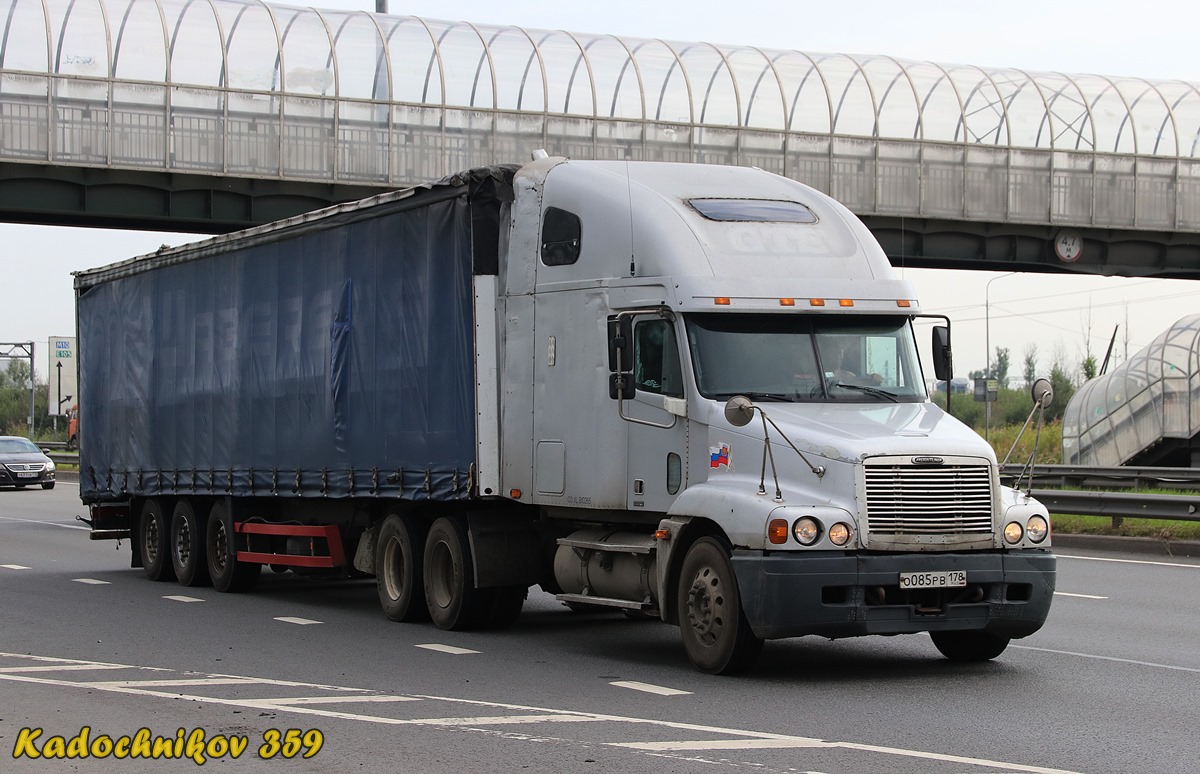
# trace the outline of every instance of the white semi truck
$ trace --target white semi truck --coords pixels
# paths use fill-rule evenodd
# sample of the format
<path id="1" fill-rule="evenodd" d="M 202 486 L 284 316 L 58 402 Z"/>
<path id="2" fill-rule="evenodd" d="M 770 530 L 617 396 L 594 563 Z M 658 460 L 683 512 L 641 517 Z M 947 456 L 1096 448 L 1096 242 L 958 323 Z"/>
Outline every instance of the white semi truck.
<path id="1" fill-rule="evenodd" d="M 664 163 L 566 160 L 539 155 L 525 166 L 488 168 L 77 274 L 82 409 L 81 496 L 90 507 L 93 539 L 132 537 L 133 563 L 151 577 L 233 591 L 250 589 L 263 565 L 303 572 L 372 573 L 387 616 L 452 629 L 510 624 L 535 583 L 572 606 L 615 607 L 678 625 L 688 657 L 702 671 L 725 674 L 751 667 L 766 638 L 927 633 L 945 657 L 986 660 L 1043 626 L 1056 582 L 1047 510 L 999 481 L 996 457 L 984 441 L 930 401 L 913 331 L 920 304 L 863 224 L 834 200 L 802 184 L 755 169 Z M 938 379 L 950 377 L 949 326 L 934 327 L 932 356 Z"/>

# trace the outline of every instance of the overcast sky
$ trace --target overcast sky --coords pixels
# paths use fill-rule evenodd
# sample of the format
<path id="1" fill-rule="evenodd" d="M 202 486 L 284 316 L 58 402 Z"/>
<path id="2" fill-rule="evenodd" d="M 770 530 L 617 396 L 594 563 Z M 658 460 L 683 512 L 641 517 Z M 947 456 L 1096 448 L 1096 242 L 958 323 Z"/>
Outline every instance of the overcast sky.
<path id="1" fill-rule="evenodd" d="M 600 2 L 508 0 L 486 2 L 389 0 L 390 13 L 526 27 L 824 52 L 886 54 L 903 58 L 1046 71 L 1132 76 L 1200 82 L 1200 2 L 1038 2 L 1011 0 L 1003 3 L 854 0 L 832 3 L 769 2 L 765 0 L 678 3 L 614 0 Z M 953 317 L 957 376 L 985 366 L 985 292 L 990 279 L 990 344 L 1010 348 L 1014 372 L 1019 374 L 1023 354 L 1032 342 L 1038 347 L 1040 372 L 1047 373 L 1055 356 L 1074 367 L 1088 346 L 1099 359 L 1117 325 L 1117 355 L 1134 352 L 1180 317 L 1200 310 L 1200 287 L 1195 282 L 1047 275 L 907 270 L 926 311 L 945 313 Z M 46 374 L 46 341 L 50 336 L 75 335 L 70 271 L 97 266 L 195 239 L 179 234 L 125 232 L 0 224 L 6 279 L 0 302 L 0 342 L 35 341 L 39 374 Z M 323 0 L 317 7 L 374 10 L 374 0 Z"/>

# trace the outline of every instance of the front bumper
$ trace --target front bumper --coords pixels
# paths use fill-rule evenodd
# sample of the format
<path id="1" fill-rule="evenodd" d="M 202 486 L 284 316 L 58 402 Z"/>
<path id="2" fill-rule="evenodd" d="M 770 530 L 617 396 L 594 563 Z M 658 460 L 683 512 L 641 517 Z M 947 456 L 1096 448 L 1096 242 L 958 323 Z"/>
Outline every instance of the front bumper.
<path id="1" fill-rule="evenodd" d="M 55 470 L 36 465 L 22 465 L 0 465 L 0 486 L 12 486 L 37 485 L 55 482 Z"/>
<path id="2" fill-rule="evenodd" d="M 814 634 L 832 638 L 877 634 L 881 635 L 952 630 L 979 630 L 1016 639 L 1036 632 L 1048 616 L 1056 581 L 1056 557 L 1048 551 L 1038 550 L 1004 553 L 959 553 L 880 555 L 767 554 L 748 550 L 734 551 L 733 562 L 743 602 L 743 610 L 755 634 L 765 640 Z M 966 570 L 967 587 L 947 589 L 900 589 L 899 572 Z"/>

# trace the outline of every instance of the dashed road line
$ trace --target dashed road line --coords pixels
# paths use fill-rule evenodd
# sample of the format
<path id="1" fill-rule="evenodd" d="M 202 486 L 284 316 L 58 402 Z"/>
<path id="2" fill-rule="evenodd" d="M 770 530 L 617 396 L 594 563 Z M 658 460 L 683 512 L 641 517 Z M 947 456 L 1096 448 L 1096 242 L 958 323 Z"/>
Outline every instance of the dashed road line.
<path id="1" fill-rule="evenodd" d="M 87 585 L 111 585 L 111 582 L 92 578 L 75 578 L 71 581 Z"/>
<path id="2" fill-rule="evenodd" d="M 0 564 L 0 568 L 15 570 L 27 570 L 31 569 L 30 567 L 16 564 Z"/>
<path id="3" fill-rule="evenodd" d="M 1090 659 L 1108 661 L 1175 671 L 1180 671 L 1194 673 L 1200 673 L 1200 668 L 1187 667 L 1108 656 L 1076 652 L 1023 645 L 1010 645 L 1011 648 L 1062 655 L 1076 656 Z"/>
<path id="4" fill-rule="evenodd" d="M 690 695 L 692 692 L 635 681 L 613 681 L 610 685 L 663 696 Z"/>
<path id="5" fill-rule="evenodd" d="M 206 600 L 199 598 L 183 595 L 165 595 L 161 598 L 168 600 L 189 603 L 206 601 Z"/>
<path id="6" fill-rule="evenodd" d="M 438 652 L 454 655 L 478 654 L 480 651 L 449 645 L 431 643 L 429 644 L 421 644 L 415 645 L 415 647 Z"/>
<path id="7" fill-rule="evenodd" d="M 0 516 L 0 520 L 18 522 L 39 524 L 77 530 L 90 530 L 90 527 L 76 524 L 67 524 L 51 521 L 28 519 L 6 516 Z"/>
<path id="8" fill-rule="evenodd" d="M 1104 596 L 1092 595 L 1086 594 L 1055 591 L 1054 596 L 1061 596 L 1086 599 L 1099 600 L 1105 600 L 1110 597 Z"/>
<path id="9" fill-rule="evenodd" d="M 976 767 L 990 767 L 993 771 L 1032 774 L 1078 774 L 1065 770 L 933 752 L 672 721 L 563 710 L 479 700 L 429 695 L 390 695 L 357 688 L 330 686 L 244 676 L 183 672 L 178 679 L 103 681 L 72 680 L 17 672 L 25 667 L 0 666 L 0 680 L 166 699 L 178 700 L 397 726 L 459 727 L 466 731 L 495 734 L 488 726 L 528 725 L 542 723 L 609 723 L 628 728 L 639 726 L 678 731 L 693 737 L 698 735 L 716 737 L 673 740 L 599 742 L 600 744 L 654 756 L 724 750 L 819 749 L 840 749 Z M 360 702 L 428 702 L 431 707 L 445 704 L 501 710 L 503 714 L 454 717 L 403 718 L 324 709 L 318 705 Z M 203 695 L 157 689 L 173 686 L 246 684 L 278 685 L 348 693 L 355 695 L 257 698 L 250 699 Z M 62 671 L 79 671 L 86 667 L 141 670 L 147 667 L 87 662 L 0 652 L 0 659 L 32 660 Z M 514 732 L 507 738 L 523 738 Z"/>
<path id="10" fill-rule="evenodd" d="M 1096 557 L 1072 555 L 1056 554 L 1056 557 L 1060 559 L 1096 561 L 1103 562 L 1122 563 L 1192 569 L 1200 569 L 1200 564 L 1191 564 L 1179 562 L 1170 562 L 1147 560 L 1126 559 L 1106 557 Z"/>
<path id="11" fill-rule="evenodd" d="M 285 616 L 283 617 L 275 617 L 274 620 L 298 625 L 309 625 L 320 624 L 324 622 L 311 619 L 296 617 Z"/>

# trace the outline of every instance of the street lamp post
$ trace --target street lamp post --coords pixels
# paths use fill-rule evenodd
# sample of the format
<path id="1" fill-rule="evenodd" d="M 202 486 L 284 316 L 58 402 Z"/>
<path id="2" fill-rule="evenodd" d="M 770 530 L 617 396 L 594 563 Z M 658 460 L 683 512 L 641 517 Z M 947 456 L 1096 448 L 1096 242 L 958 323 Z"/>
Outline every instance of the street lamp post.
<path id="1" fill-rule="evenodd" d="M 990 278 L 985 286 L 985 360 L 984 377 L 988 381 L 991 377 L 990 314 L 990 286 L 994 281 L 1019 273 L 1013 271 Z M 990 401 L 985 401 L 985 440 L 990 441 Z M 986 397 L 986 382 L 985 384 L 985 399 Z"/>

